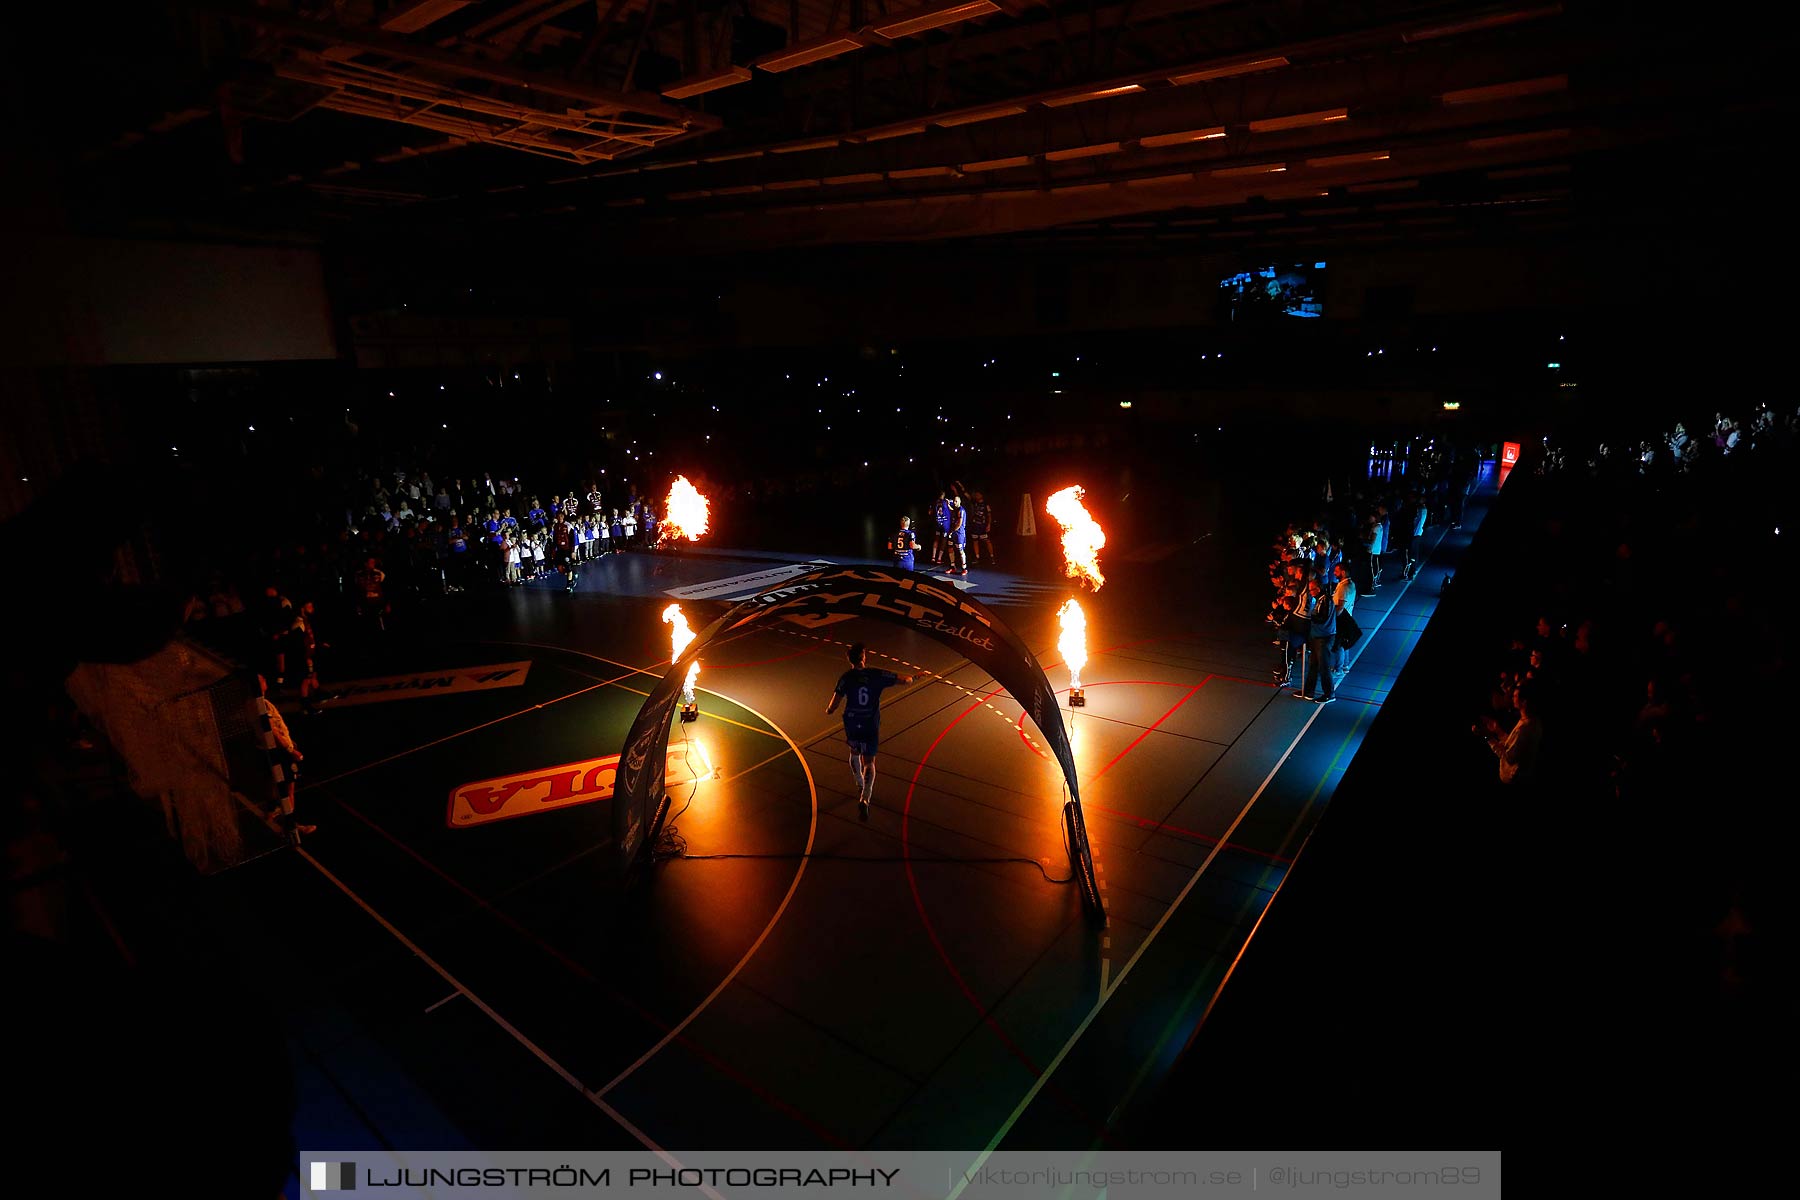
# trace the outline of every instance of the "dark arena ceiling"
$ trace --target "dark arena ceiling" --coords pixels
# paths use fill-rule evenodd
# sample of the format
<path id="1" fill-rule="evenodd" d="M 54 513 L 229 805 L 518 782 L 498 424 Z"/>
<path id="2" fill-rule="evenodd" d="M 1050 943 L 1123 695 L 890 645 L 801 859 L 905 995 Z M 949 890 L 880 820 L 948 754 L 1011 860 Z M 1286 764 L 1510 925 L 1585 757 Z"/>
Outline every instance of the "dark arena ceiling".
<path id="1" fill-rule="evenodd" d="M 1756 187 L 1786 178 L 1781 146 L 1791 141 L 1793 24 L 1784 7 L 1714 14 L 1665 6 L 1350 0 L 1054 0 L 202 0 L 198 2 L 38 8 L 12 25 L 14 106 L 42 213 L 75 228 L 225 229 L 291 236 L 426 234 L 567 239 L 639 258 L 696 252 L 941 239 L 1166 239 L 1221 248 L 1555 235 L 1583 225 L 1726 223 L 1774 201 Z"/>

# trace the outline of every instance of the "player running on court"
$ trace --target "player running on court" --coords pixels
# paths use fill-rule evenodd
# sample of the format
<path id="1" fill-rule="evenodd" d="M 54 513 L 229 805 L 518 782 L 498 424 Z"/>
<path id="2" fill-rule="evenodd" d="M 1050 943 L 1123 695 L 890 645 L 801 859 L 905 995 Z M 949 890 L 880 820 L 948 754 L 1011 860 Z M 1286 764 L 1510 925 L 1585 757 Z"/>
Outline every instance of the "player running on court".
<path id="1" fill-rule="evenodd" d="M 865 666 L 866 647 L 860 642 L 850 646 L 846 654 L 852 667 L 839 678 L 826 710 L 827 714 L 835 713 L 840 702 L 844 703 L 843 723 L 849 748 L 849 766 L 859 789 L 859 817 L 867 821 L 876 773 L 876 757 L 879 739 L 880 695 L 883 690 L 897 684 L 911 684 L 918 676 L 897 674 L 881 669 L 870 669 Z"/>

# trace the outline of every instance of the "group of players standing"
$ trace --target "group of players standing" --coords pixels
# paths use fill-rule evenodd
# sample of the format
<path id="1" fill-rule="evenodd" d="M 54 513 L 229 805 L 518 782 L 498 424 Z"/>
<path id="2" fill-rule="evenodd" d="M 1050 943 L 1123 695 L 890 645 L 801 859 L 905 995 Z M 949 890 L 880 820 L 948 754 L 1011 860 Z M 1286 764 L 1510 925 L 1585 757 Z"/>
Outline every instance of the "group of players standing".
<path id="1" fill-rule="evenodd" d="M 980 491 L 965 491 L 961 483 L 956 481 L 948 490 L 941 490 L 931 507 L 932 538 L 929 550 L 931 567 L 943 566 L 948 575 L 968 575 L 971 559 L 979 565 L 982 547 L 986 548 L 989 566 L 997 565 L 991 540 L 992 510 Z M 896 567 L 915 570 L 915 553 L 923 548 L 908 516 L 901 516 L 899 530 L 888 542 Z"/>

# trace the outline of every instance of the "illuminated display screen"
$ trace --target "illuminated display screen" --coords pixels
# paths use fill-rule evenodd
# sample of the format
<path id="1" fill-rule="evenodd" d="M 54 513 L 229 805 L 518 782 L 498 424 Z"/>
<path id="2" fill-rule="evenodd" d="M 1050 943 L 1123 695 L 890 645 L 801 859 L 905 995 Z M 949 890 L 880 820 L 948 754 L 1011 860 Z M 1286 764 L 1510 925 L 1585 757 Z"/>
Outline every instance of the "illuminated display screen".
<path id="1" fill-rule="evenodd" d="M 1220 280 L 1221 295 L 1228 308 L 1228 319 L 1234 322 L 1279 316 L 1317 318 L 1323 316 L 1322 285 L 1326 262 L 1269 265 L 1237 273 Z"/>

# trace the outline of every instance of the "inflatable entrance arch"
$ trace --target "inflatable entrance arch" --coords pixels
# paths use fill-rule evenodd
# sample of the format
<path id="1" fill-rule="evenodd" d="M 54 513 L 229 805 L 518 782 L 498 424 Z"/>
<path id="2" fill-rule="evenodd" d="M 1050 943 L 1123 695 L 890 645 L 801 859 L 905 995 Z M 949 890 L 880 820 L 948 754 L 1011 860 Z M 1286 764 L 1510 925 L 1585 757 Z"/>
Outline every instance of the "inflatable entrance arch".
<path id="1" fill-rule="evenodd" d="M 988 673 L 1018 702 L 1039 730 L 1063 771 L 1068 792 L 1062 813 L 1072 868 L 1089 915 L 1105 920 L 1081 810 L 1074 759 L 1055 694 L 1036 659 L 1020 639 L 984 605 L 927 574 L 883 567 L 831 566 L 790 580 L 736 604 L 692 640 L 648 695 L 621 748 L 613 800 L 613 832 L 623 868 L 628 870 L 654 841 L 668 808 L 665 787 L 666 752 L 675 708 L 689 666 L 716 637 L 782 618 L 815 628 L 858 616 L 903 625 L 953 648 Z"/>

